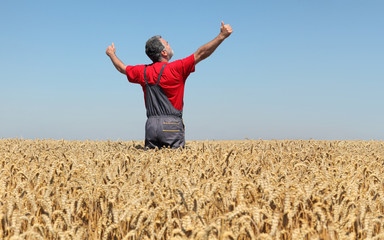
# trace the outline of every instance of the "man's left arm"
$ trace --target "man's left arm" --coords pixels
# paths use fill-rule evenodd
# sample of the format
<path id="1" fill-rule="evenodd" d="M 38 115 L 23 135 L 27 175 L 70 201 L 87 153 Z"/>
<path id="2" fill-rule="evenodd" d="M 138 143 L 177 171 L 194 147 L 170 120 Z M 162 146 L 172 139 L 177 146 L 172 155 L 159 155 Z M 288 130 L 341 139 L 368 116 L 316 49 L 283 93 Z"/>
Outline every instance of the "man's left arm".
<path id="1" fill-rule="evenodd" d="M 225 26 L 223 21 L 221 21 L 221 26 L 220 33 L 218 36 L 208 43 L 199 48 L 194 54 L 195 60 L 195 64 L 196 64 L 210 56 L 223 41 L 231 35 L 233 31 L 231 26 L 227 24 Z"/>
<path id="2" fill-rule="evenodd" d="M 115 51 L 116 53 L 115 47 L 113 42 L 112 45 L 107 47 L 106 53 L 110 58 L 113 64 L 117 70 L 123 74 L 126 74 L 126 65 L 116 56 Z"/>

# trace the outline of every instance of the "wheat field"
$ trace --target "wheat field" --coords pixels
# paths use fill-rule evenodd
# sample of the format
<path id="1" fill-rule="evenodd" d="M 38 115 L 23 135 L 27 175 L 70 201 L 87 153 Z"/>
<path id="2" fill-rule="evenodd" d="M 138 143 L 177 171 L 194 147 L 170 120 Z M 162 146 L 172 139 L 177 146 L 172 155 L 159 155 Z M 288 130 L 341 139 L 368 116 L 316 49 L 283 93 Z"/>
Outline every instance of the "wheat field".
<path id="1" fill-rule="evenodd" d="M 384 239 L 384 141 L 341 141 L 287 140 L 205 141 L 187 142 L 187 148 L 177 150 L 165 149 L 144 151 L 141 142 L 0 139 L 0 239 Z"/>

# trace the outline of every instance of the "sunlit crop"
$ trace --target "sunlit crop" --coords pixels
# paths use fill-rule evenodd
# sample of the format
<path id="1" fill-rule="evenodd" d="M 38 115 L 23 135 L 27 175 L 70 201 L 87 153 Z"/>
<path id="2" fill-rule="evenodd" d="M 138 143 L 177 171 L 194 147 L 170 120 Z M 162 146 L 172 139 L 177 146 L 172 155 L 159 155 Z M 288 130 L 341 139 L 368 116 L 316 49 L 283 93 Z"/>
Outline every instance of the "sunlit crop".
<path id="1" fill-rule="evenodd" d="M 37 140 L 3 139 L 0 143 L 0 239 L 384 239 L 384 143 L 380 141 L 290 141 L 286 140 L 274 141 L 253 140 L 220 142 L 216 141 L 187 142 L 187 148 L 182 150 L 167 149 L 144 151 L 141 142 Z"/>

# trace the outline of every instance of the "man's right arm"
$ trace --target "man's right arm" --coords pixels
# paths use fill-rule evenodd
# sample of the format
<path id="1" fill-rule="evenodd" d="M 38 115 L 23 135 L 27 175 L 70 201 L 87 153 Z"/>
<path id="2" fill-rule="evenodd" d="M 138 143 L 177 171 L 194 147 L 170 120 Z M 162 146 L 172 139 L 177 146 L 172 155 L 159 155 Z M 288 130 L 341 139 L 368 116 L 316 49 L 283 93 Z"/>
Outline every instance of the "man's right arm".
<path id="1" fill-rule="evenodd" d="M 116 49 L 115 51 L 114 43 L 112 43 L 112 45 L 107 47 L 106 53 L 110 58 L 113 64 L 117 70 L 123 74 L 126 74 L 126 65 L 118 58 L 117 57 L 115 53 Z"/>
<path id="2" fill-rule="evenodd" d="M 199 48 L 194 54 L 195 60 L 195 64 L 196 64 L 201 61 L 210 56 L 216 49 L 226 38 L 230 36 L 232 32 L 233 32 L 231 27 L 228 23 L 226 26 L 222 20 L 221 25 L 221 27 L 219 35 L 214 39 L 208 43 Z"/>

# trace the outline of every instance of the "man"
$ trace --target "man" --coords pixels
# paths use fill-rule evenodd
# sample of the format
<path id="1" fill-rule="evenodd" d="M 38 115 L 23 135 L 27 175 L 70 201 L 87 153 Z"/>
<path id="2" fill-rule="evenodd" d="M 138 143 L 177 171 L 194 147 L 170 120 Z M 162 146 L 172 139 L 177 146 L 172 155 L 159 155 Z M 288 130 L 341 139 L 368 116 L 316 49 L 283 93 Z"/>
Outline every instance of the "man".
<path id="1" fill-rule="evenodd" d="M 177 148 L 185 146 L 184 124 L 182 119 L 183 101 L 185 82 L 190 73 L 195 71 L 195 65 L 211 55 L 215 50 L 225 39 L 231 35 L 232 29 L 230 25 L 224 25 L 222 20 L 221 25 L 220 32 L 216 38 L 201 47 L 193 54 L 186 58 L 172 62 L 169 62 L 173 55 L 173 51 L 167 41 L 166 41 L 159 36 L 155 36 L 149 39 L 146 44 L 146 53 L 153 62 L 151 65 L 146 65 L 126 66 L 122 61 L 117 58 L 114 43 L 106 49 L 106 53 L 110 58 L 116 69 L 127 76 L 129 82 L 140 84 L 143 89 L 148 118 L 146 123 L 145 134 L 145 149 L 166 147 Z"/>

